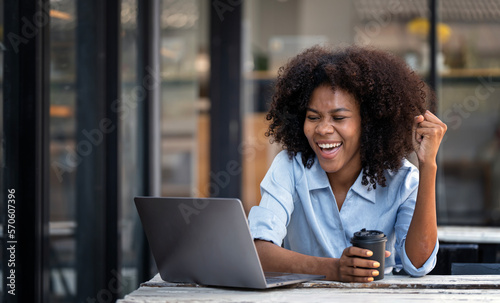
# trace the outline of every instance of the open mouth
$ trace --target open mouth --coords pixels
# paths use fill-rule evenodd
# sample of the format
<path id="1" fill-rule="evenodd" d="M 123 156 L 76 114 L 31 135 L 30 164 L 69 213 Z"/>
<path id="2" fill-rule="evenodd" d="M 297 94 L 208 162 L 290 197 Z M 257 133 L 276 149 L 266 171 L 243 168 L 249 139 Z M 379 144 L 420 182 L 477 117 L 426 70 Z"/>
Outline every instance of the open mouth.
<path id="1" fill-rule="evenodd" d="M 341 146 L 343 144 L 341 143 L 333 143 L 329 144 L 318 144 L 319 147 L 323 150 L 333 149 Z"/>
<path id="2" fill-rule="evenodd" d="M 342 143 L 340 142 L 338 143 L 321 143 L 317 144 L 323 153 L 327 154 L 331 154 L 337 151 L 342 145 Z"/>

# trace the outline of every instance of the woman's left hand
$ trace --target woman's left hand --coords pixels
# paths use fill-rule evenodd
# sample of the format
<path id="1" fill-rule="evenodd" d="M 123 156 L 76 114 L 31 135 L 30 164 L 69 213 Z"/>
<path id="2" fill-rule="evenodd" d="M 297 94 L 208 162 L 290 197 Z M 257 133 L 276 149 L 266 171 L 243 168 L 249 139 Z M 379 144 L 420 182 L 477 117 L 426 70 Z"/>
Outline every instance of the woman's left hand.
<path id="1" fill-rule="evenodd" d="M 416 116 L 414 120 L 413 131 L 413 145 L 420 164 L 435 163 L 438 150 L 447 128 L 446 124 L 442 122 L 439 118 L 427 110 L 423 115 Z"/>

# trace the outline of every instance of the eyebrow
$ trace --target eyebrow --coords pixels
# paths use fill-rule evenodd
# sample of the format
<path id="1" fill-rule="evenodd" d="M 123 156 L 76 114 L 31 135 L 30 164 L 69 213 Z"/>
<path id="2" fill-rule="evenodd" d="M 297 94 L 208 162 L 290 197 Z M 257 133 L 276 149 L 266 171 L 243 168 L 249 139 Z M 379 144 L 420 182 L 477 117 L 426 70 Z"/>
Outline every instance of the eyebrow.
<path id="1" fill-rule="evenodd" d="M 352 111 L 346 108 L 340 107 L 342 108 L 336 108 L 329 111 L 328 113 L 332 114 L 344 111 L 350 112 Z M 317 113 L 319 113 L 319 111 L 312 108 L 307 107 L 306 109 L 307 111 L 311 111 Z"/>

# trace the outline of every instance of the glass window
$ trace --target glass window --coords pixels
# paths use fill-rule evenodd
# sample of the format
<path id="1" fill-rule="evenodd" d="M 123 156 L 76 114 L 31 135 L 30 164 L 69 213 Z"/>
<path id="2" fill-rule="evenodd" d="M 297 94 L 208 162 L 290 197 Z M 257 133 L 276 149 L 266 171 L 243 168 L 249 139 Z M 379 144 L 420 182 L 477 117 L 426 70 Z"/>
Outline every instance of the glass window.
<path id="1" fill-rule="evenodd" d="M 78 167 L 78 155 L 75 149 L 76 115 L 76 28 L 76 0 L 51 0 L 50 55 L 50 165 L 50 225 L 51 299 L 60 302 L 73 302 L 76 292 L 77 279 L 76 274 L 75 206 L 76 200 L 75 178 Z M 120 204 L 119 225 L 121 237 L 122 265 L 120 278 L 122 295 L 130 292 L 138 286 L 137 276 L 137 253 L 140 248 L 136 243 L 142 235 L 132 197 L 137 196 L 137 188 L 140 175 L 137 171 L 137 144 L 138 134 L 137 111 L 129 110 L 127 116 L 119 116 L 119 137 Z M 137 102 L 134 92 L 137 70 L 137 0 L 123 0 L 121 7 L 122 30 L 121 35 L 121 90 L 123 102 Z"/>
<path id="2" fill-rule="evenodd" d="M 500 29 L 500 7 L 498 1 L 489 1 L 477 6 L 472 6 L 465 2 L 443 1 L 439 11 L 439 18 L 446 29 L 448 38 L 440 42 L 440 52 L 441 82 L 439 88 L 439 111 L 443 120 L 449 127 L 441 150 L 440 161 L 441 172 L 439 198 L 439 219 L 444 224 L 465 225 L 500 225 L 500 219 L 500 41 L 496 38 Z"/>
<path id="3" fill-rule="evenodd" d="M 243 168 L 243 200 L 247 212 L 260 201 L 260 192 L 259 185 L 274 157 L 279 150 L 279 146 L 269 144 L 269 138 L 264 136 L 267 126 L 265 116 L 272 92 L 272 85 L 279 67 L 285 64 L 287 60 L 304 49 L 317 44 L 337 45 L 358 44 L 376 46 L 405 57 L 415 68 L 424 74 L 428 69 L 428 58 L 425 53 L 428 49 L 427 39 L 416 35 L 408 35 L 407 24 L 411 17 L 426 17 L 427 10 L 412 6 L 412 1 L 323 1 L 319 0 L 309 1 L 268 1 L 258 0 L 245 2 L 244 13 L 244 97 Z M 405 7 L 408 12 L 403 13 Z"/>
<path id="4" fill-rule="evenodd" d="M 162 0 L 160 44 L 161 68 L 161 105 L 162 109 L 161 124 L 161 154 L 162 182 L 161 195 L 166 196 L 196 196 L 203 195 L 198 189 L 198 176 L 208 176 L 208 173 L 200 173 L 203 167 L 207 167 L 209 158 L 205 152 L 206 145 L 200 147 L 200 142 L 208 143 L 206 135 L 208 126 L 206 116 L 199 117 L 199 112 L 203 112 L 207 102 L 200 96 L 201 90 L 200 79 L 207 70 L 208 58 L 205 52 L 207 18 L 206 3 L 196 0 L 182 1 Z"/>
<path id="5" fill-rule="evenodd" d="M 134 110 L 140 102 L 144 102 L 137 92 L 138 81 L 137 76 L 137 60 L 138 56 L 137 31 L 137 0 L 122 0 L 121 7 L 121 60 L 120 64 L 121 76 L 121 100 L 123 107 L 129 109 L 120 113 L 119 120 L 119 170 L 120 174 L 119 187 L 119 202 L 120 208 L 119 223 L 122 259 L 121 279 L 122 295 L 132 291 L 143 281 L 138 281 L 139 255 L 141 248 L 142 227 L 133 201 L 134 197 L 140 195 L 139 188 L 142 173 L 138 168 L 139 156 L 138 152 L 139 132 L 140 128 L 139 123 L 138 111 Z"/>
<path id="6" fill-rule="evenodd" d="M 50 193 L 50 264 L 51 300 L 71 300 L 76 294 L 75 253 L 76 248 L 75 235 L 75 209 L 76 205 L 75 186 L 75 180 L 78 163 L 78 156 L 75 147 L 75 141 L 76 121 L 75 117 L 76 103 L 76 66 L 75 62 L 76 16 L 76 0 L 51 0 L 50 37 Z"/>
<path id="7" fill-rule="evenodd" d="M 442 145 L 438 160 L 439 170 L 437 193 L 438 197 L 438 220 L 440 224 L 467 224 L 480 225 L 500 223 L 500 126 L 500 43 L 496 36 L 500 29 L 500 14 L 498 1 L 488 1 L 476 6 L 464 1 L 444 1 L 440 1 L 437 31 L 439 50 L 436 57 L 439 74 L 438 99 L 438 115 L 448 126 L 448 132 Z M 289 58 L 308 46 L 325 43 L 334 45 L 351 44 L 372 45 L 399 55 L 426 80 L 430 70 L 429 19 L 428 1 L 393 0 L 379 1 L 354 0 L 348 1 L 255 0 L 244 2 L 244 13 L 244 133 L 243 146 L 248 150 L 244 154 L 243 200 L 247 211 L 260 200 L 259 184 L 277 151 L 263 135 L 266 128 L 265 114 L 270 97 L 272 84 L 278 69 Z"/>

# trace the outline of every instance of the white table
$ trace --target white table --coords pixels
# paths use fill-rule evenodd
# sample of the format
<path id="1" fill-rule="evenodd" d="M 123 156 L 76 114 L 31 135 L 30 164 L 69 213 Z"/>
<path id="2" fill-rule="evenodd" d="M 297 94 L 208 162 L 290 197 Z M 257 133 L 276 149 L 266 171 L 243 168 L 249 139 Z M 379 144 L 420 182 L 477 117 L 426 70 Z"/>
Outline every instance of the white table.
<path id="1" fill-rule="evenodd" d="M 369 283 L 348 283 L 321 281 L 316 281 L 284 287 L 265 290 L 253 290 L 213 287 L 185 284 L 176 284 L 163 282 L 157 274 L 153 279 L 143 284 L 136 290 L 117 302 L 123 303 L 142 302 L 351 302 L 380 302 L 384 303 L 403 302 L 500 302 L 500 275 L 470 276 L 428 276 L 420 278 L 414 278 L 406 276 L 387 276 L 382 280 Z"/>

